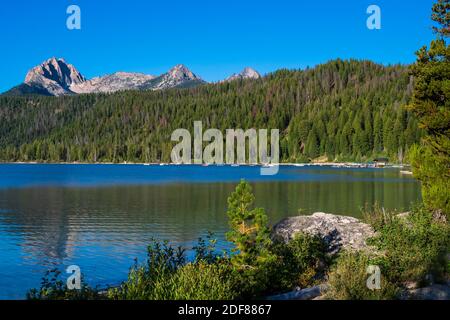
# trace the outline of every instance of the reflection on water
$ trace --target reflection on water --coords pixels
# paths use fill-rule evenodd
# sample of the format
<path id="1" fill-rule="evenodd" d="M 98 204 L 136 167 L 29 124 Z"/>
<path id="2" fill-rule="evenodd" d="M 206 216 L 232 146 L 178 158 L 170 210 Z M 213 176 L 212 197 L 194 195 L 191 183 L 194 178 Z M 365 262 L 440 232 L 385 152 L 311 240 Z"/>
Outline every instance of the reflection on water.
<path id="1" fill-rule="evenodd" d="M 351 169 L 282 167 L 279 175 L 271 177 L 261 177 L 257 167 L 210 167 L 206 168 L 193 166 L 66 166 L 0 165 L 0 298 L 22 298 L 28 288 L 39 285 L 40 278 L 47 269 L 55 267 L 64 268 L 72 264 L 78 264 L 90 284 L 116 284 L 125 278 L 129 267 L 135 258 L 144 259 L 146 246 L 152 238 L 167 239 L 183 245 L 193 245 L 198 237 L 208 231 L 213 231 L 219 238 L 219 248 L 227 248 L 227 243 L 223 239 L 227 226 L 225 213 L 227 197 L 241 177 L 252 181 L 258 206 L 266 208 L 272 222 L 294 215 L 320 211 L 358 216 L 362 205 L 377 201 L 387 208 L 406 209 L 412 201 L 416 201 L 421 197 L 418 183 L 410 177 L 401 176 L 397 169 L 376 170 L 372 169 Z"/>

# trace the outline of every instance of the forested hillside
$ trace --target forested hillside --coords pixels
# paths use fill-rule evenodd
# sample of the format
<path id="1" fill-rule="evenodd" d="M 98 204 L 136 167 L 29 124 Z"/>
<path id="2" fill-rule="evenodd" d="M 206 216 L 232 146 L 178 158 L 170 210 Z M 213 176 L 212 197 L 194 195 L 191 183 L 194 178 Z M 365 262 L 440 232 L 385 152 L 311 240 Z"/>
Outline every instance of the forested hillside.
<path id="1" fill-rule="evenodd" d="M 149 162 L 170 162 L 170 152 L 174 144 L 170 140 L 171 133 L 177 128 L 192 129 L 194 120 L 202 120 L 204 128 L 217 128 L 224 132 L 228 128 L 280 128 L 281 158 L 285 161 L 305 161 L 326 155 L 329 160 L 367 160 L 375 156 L 389 156 L 393 162 L 404 159 L 409 147 L 420 138 L 416 119 L 404 109 L 411 96 L 412 84 L 407 68 L 403 66 L 386 67 L 366 61 L 348 61 L 336 60 L 314 68 L 300 71 L 280 70 L 258 80 L 239 80 L 227 83 L 210 84 L 188 89 L 172 89 L 158 92 L 144 91 L 127 91 L 110 94 L 96 94 L 56 97 L 0 97 L 0 161 L 18 161 Z"/>

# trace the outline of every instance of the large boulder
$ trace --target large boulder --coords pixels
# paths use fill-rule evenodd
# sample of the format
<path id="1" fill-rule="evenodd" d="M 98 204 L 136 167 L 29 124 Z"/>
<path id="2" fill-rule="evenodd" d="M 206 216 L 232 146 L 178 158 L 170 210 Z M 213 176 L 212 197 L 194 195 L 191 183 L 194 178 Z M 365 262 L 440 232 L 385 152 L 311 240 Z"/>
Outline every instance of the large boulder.
<path id="1" fill-rule="evenodd" d="M 272 236 L 286 242 L 293 238 L 296 233 L 303 233 L 322 238 L 327 245 L 330 254 L 334 254 L 343 249 L 355 251 L 364 251 L 371 252 L 375 251 L 372 247 L 368 246 L 366 242 L 368 238 L 373 237 L 375 233 L 371 226 L 362 222 L 358 218 L 330 214 L 320 212 L 307 216 L 297 216 L 284 219 L 274 226 Z"/>

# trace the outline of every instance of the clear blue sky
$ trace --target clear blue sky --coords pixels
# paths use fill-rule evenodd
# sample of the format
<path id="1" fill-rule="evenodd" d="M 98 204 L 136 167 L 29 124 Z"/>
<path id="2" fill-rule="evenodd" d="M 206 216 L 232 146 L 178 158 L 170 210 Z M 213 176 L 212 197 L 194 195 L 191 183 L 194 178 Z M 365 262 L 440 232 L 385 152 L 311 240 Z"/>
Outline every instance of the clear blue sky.
<path id="1" fill-rule="evenodd" d="M 117 71 L 132 71 L 153 74 L 161 74 L 177 63 L 183 63 L 205 80 L 212 81 L 221 79 L 250 65 L 263 74 L 281 68 L 304 68 L 336 58 L 348 58 L 369 59 L 385 64 L 396 63 L 412 63 L 415 59 L 414 52 L 421 46 L 429 43 L 433 37 L 430 16 L 433 0 L 323 0 L 319 1 L 293 0 L 231 0 L 181 1 L 128 0 L 124 1 L 104 0 L 2 0 L 0 6 L 0 32 L 2 45 L 0 49 L 0 93 L 22 82 L 28 69 L 53 56 L 62 57 L 77 67 L 82 74 L 89 78 Z M 379 5 L 382 11 L 382 30 L 371 31 L 366 28 L 366 9 L 371 4 Z M 66 28 L 66 9 L 71 4 L 79 5 L 81 9 L 82 29 L 71 31 Z"/>

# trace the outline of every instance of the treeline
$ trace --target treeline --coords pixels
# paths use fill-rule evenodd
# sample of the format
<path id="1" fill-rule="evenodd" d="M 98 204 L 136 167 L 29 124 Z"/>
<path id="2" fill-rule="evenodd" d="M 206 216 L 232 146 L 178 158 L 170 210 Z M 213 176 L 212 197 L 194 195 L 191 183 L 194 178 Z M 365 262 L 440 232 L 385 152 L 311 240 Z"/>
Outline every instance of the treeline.
<path id="1" fill-rule="evenodd" d="M 393 161 L 404 161 L 410 146 L 421 139 L 416 119 L 403 108 L 410 100 L 413 85 L 407 67 L 399 65 L 386 67 L 368 61 L 336 60 L 314 68 L 298 71 L 279 70 L 259 80 L 248 80 L 206 85 L 189 89 L 176 89 L 157 92 L 143 91 L 127 91 L 110 94 L 98 94 L 58 97 L 0 97 L 0 161 L 123 162 L 169 162 L 171 150 L 175 143 L 170 141 L 171 132 L 179 127 L 192 130 L 194 120 L 203 121 L 203 128 L 217 128 L 224 132 L 229 128 L 255 128 L 280 129 L 281 157 L 283 161 L 306 161 L 322 156 L 335 161 L 353 160 L 364 161 L 376 156 L 387 156 Z"/>

